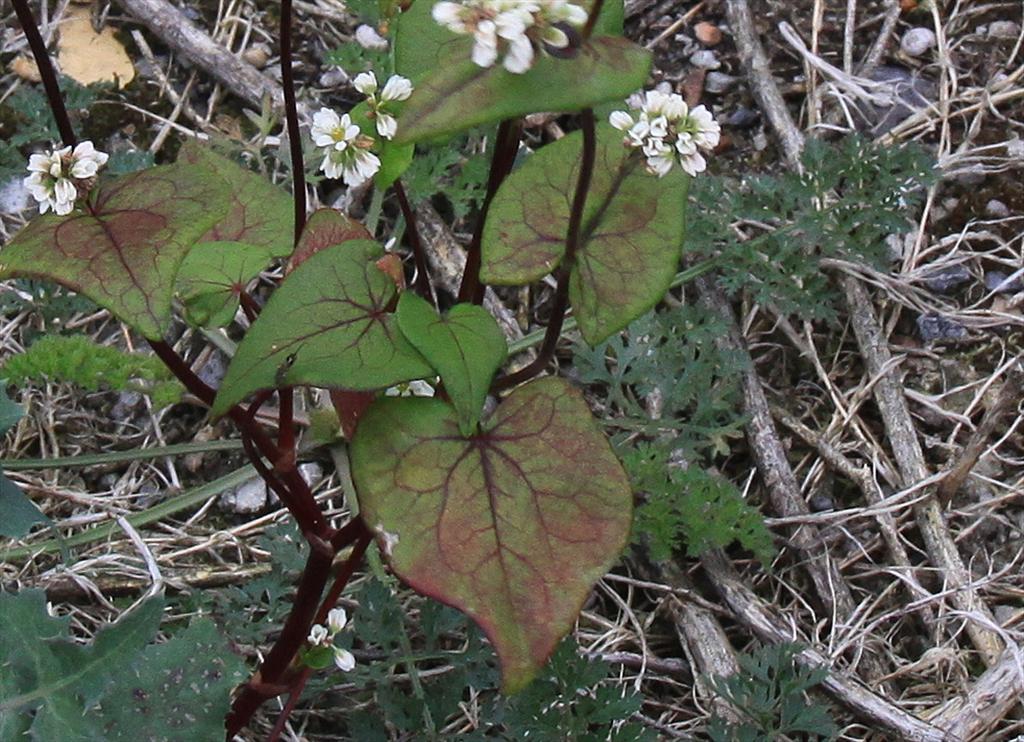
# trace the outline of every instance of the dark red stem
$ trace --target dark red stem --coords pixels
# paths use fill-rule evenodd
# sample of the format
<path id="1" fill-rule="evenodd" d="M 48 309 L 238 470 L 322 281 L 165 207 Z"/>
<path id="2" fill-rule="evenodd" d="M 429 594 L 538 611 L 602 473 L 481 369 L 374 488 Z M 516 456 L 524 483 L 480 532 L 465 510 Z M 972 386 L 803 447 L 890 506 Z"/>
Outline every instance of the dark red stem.
<path id="1" fill-rule="evenodd" d="M 65 146 L 76 146 L 77 140 L 64 103 L 55 71 L 34 18 L 26 0 L 12 0 L 15 12 L 25 35 L 41 77 L 45 92 L 62 140 Z"/>
<path id="2" fill-rule="evenodd" d="M 289 140 L 293 185 L 294 213 L 295 228 L 294 237 L 296 245 L 304 228 L 306 213 L 306 191 L 302 143 L 298 117 L 292 61 L 292 0 L 282 0 L 281 5 L 280 36 L 280 59 L 286 121 Z"/>
<path id="3" fill-rule="evenodd" d="M 520 129 L 520 121 L 509 119 L 501 122 L 497 131 L 485 198 L 481 206 L 473 236 L 467 252 L 467 259 L 458 297 L 458 302 L 468 302 L 482 304 L 485 286 L 480 282 L 481 252 L 482 235 L 488 210 L 496 192 L 513 167 L 518 150 Z"/>
<path id="4" fill-rule="evenodd" d="M 581 115 L 581 126 L 583 133 L 583 144 L 580 168 L 572 205 L 563 258 L 556 271 L 557 284 L 550 317 L 541 348 L 536 358 L 526 366 L 513 373 L 497 379 L 491 388 L 495 391 L 510 388 L 535 376 L 544 370 L 553 358 L 560 335 L 568 305 L 569 280 L 582 239 L 583 216 L 592 179 L 596 153 L 595 119 L 592 109 L 585 109 Z"/>
<path id="5" fill-rule="evenodd" d="M 417 224 L 416 219 L 400 179 L 396 179 L 392 187 L 398 200 L 406 225 L 406 230 L 413 253 L 416 273 L 415 289 L 420 296 L 434 303 L 433 292 L 424 245 Z"/>
<path id="6" fill-rule="evenodd" d="M 594 27 L 602 9 L 603 4 L 603 0 L 594 0 L 594 1 L 589 11 L 587 22 L 581 32 L 581 35 L 584 41 L 589 39 L 593 31 Z"/>
<path id="7" fill-rule="evenodd" d="M 294 413 L 294 388 L 289 386 L 278 389 L 279 401 L 279 411 L 278 450 L 283 453 L 294 452 L 295 448 Z"/>

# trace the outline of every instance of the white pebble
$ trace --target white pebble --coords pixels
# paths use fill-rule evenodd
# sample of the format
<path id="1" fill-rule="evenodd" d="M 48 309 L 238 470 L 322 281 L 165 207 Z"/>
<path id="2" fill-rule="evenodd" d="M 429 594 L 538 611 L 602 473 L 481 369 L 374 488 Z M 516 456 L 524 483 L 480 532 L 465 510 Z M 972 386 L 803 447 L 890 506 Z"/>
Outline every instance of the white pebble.
<path id="1" fill-rule="evenodd" d="M 987 32 L 988 36 L 993 38 L 1014 39 L 1018 37 L 1020 33 L 1020 25 L 1014 21 L 1011 20 L 993 21 L 988 27 Z"/>
<path id="2" fill-rule="evenodd" d="M 709 50 L 700 50 L 691 55 L 689 59 L 691 65 L 695 67 L 710 70 L 716 70 L 722 65 L 717 59 L 715 53 Z"/>
<path id="3" fill-rule="evenodd" d="M 356 28 L 355 35 L 356 40 L 363 48 L 381 51 L 388 49 L 388 42 L 372 26 L 364 24 Z"/>
<path id="4" fill-rule="evenodd" d="M 923 55 L 936 45 L 936 38 L 935 34 L 932 30 L 925 28 L 912 28 L 905 33 L 901 41 L 901 51 L 908 56 L 913 57 L 918 57 Z"/>
<path id="5" fill-rule="evenodd" d="M 995 218 L 1004 218 L 1009 216 L 1010 212 L 1008 206 L 1003 202 L 997 199 L 990 199 L 986 205 L 985 210 L 988 215 Z"/>

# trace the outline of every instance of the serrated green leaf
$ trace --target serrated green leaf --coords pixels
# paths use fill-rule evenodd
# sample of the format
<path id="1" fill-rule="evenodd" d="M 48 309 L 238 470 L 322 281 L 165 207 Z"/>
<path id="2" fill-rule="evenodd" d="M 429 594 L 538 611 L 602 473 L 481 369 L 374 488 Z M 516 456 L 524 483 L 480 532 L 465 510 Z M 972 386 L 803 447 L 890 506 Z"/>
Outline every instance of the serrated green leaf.
<path id="1" fill-rule="evenodd" d="M 240 242 L 204 242 L 196 245 L 186 256 L 177 274 L 177 292 L 184 305 L 188 322 L 201 327 L 222 327 L 231 323 L 238 309 L 240 293 L 251 280 L 270 263 L 274 256 L 271 248 Z"/>
<path id="2" fill-rule="evenodd" d="M 45 609 L 45 591 L 29 590 L 15 594 L 0 593 L 0 658 L 0 728 L 12 728 L 22 723 L 11 718 L 35 713 L 31 724 L 32 736 L 42 740 L 75 739 L 102 739 L 92 732 L 83 712 L 97 703 L 116 678 L 111 669 L 124 666 L 151 640 L 158 628 L 163 609 L 163 598 L 152 598 L 111 625 L 100 630 L 90 645 L 72 643 L 67 635 L 68 620 L 50 618 Z"/>
<path id="3" fill-rule="evenodd" d="M 485 422 L 480 433 L 468 438 L 460 436 L 457 415 L 452 407 L 439 399 L 389 398 L 377 401 L 362 418 L 351 447 L 352 469 L 363 519 L 377 532 L 392 569 L 416 590 L 466 612 L 487 633 L 501 659 L 505 691 L 514 692 L 526 685 L 543 665 L 561 637 L 567 633 L 593 583 L 610 567 L 627 541 L 633 500 L 627 478 L 579 393 L 559 378 L 545 378 L 517 388 Z"/>
<path id="4" fill-rule="evenodd" d="M 191 141 L 184 144 L 178 159 L 198 170 L 202 169 L 222 179 L 231 196 L 230 209 L 200 238 L 199 242 L 241 242 L 257 247 L 269 249 L 276 258 L 291 254 L 294 238 L 294 215 L 292 198 L 284 189 L 271 183 L 264 177 L 243 167 L 197 142 Z"/>
<path id="5" fill-rule="evenodd" d="M 363 391 L 382 388 L 432 374 L 430 366 L 397 330 L 393 316 L 388 311 L 397 290 L 393 281 L 374 264 L 383 252 L 378 244 L 364 240 L 352 240 L 317 252 L 296 268 L 273 294 L 238 348 L 211 411 L 218 416 L 256 390 L 281 386 L 306 385 Z"/>
<path id="6" fill-rule="evenodd" d="M 469 304 L 458 304 L 442 316 L 438 315 L 428 302 L 410 292 L 404 292 L 400 299 L 396 313 L 398 326 L 404 336 L 423 356 L 439 374 L 458 414 L 460 429 L 463 435 L 470 436 L 475 430 L 494 374 L 507 357 L 507 345 L 504 335 L 492 316 L 482 307 Z"/>
<path id="7" fill-rule="evenodd" d="M 625 98 L 644 84 L 652 61 L 649 52 L 622 37 L 602 36 L 586 42 L 575 57 L 567 60 L 538 55 L 532 68 L 524 74 L 512 74 L 499 65 L 483 68 L 472 62 L 462 41 L 441 47 L 439 62 L 431 73 L 416 81 L 414 92 L 406 102 L 398 123 L 394 143 L 407 144 L 456 133 L 475 126 L 540 111 L 577 111 L 601 102 Z"/>
<path id="8" fill-rule="evenodd" d="M 666 292 L 677 271 L 684 233 L 686 196 L 690 179 L 677 168 L 661 179 L 646 172 L 638 155 L 622 145 L 622 134 L 606 124 L 597 129 L 597 160 L 582 222 L 581 243 L 570 280 L 570 297 L 583 338 L 592 346 L 602 341 L 654 306 Z M 489 284 L 517 285 L 537 280 L 556 268 L 562 258 L 579 168 L 582 133 L 576 132 L 539 150 L 505 180 L 491 206 L 483 234 L 481 279 Z"/>
<path id="9" fill-rule="evenodd" d="M 79 209 L 66 216 L 46 215 L 37 217 L 13 237 L 0 254 L 0 277 L 47 278 L 87 296 L 150 339 L 160 339 L 170 323 L 173 285 L 179 265 L 192 245 L 228 213 L 231 201 L 230 185 L 211 171 L 182 163 L 148 169 L 113 181 L 97 190 L 88 209 Z"/>
<path id="10" fill-rule="evenodd" d="M 127 666 L 119 667 L 114 686 L 102 700 L 99 708 L 90 714 L 102 730 L 104 742 L 177 742 L 185 740 L 215 740 L 223 737 L 224 717 L 230 707 L 230 690 L 245 679 L 245 664 L 233 652 L 213 622 L 207 619 L 199 619 L 166 643 L 149 646 Z"/>

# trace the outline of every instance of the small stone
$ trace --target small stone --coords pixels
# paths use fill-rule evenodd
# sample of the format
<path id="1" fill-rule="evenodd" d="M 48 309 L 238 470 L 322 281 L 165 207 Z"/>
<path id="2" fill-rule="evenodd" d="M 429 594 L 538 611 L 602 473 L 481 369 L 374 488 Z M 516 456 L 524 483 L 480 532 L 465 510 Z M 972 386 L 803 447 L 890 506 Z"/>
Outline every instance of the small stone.
<path id="1" fill-rule="evenodd" d="M 828 495 L 819 493 L 811 497 L 808 503 L 809 509 L 813 512 L 824 512 L 831 511 L 836 509 L 836 504 L 833 498 Z"/>
<path id="2" fill-rule="evenodd" d="M 363 48 L 371 50 L 382 51 L 388 49 L 388 41 L 379 34 L 376 29 L 369 25 L 364 24 L 356 28 L 355 35 L 355 39 Z"/>
<path id="3" fill-rule="evenodd" d="M 208 360 L 199 370 L 197 375 L 206 384 L 215 388 L 219 387 L 227 370 L 227 362 L 225 356 L 220 351 L 215 351 L 210 355 Z"/>
<path id="4" fill-rule="evenodd" d="M 964 326 L 957 322 L 934 312 L 921 314 L 917 319 L 918 332 L 922 340 L 929 342 L 949 340 L 960 340 L 968 337 L 968 331 Z"/>
<path id="5" fill-rule="evenodd" d="M 925 277 L 924 283 L 931 291 L 942 294 L 947 294 L 973 279 L 973 276 L 964 264 L 958 264 L 932 273 Z"/>
<path id="6" fill-rule="evenodd" d="M 323 470 L 321 466 L 314 462 L 309 462 L 298 465 L 298 472 L 308 486 L 313 487 L 323 479 Z"/>
<path id="7" fill-rule="evenodd" d="M 908 56 L 913 57 L 918 57 L 925 54 L 936 45 L 936 35 L 932 30 L 918 27 L 908 30 L 902 38 L 900 46 L 902 52 Z"/>
<path id="8" fill-rule="evenodd" d="M 763 130 L 760 130 L 752 136 L 752 144 L 755 150 L 759 152 L 766 150 L 768 146 L 768 141 L 767 136 Z"/>
<path id="9" fill-rule="evenodd" d="M 339 67 L 334 67 L 321 74 L 318 80 L 318 85 L 323 88 L 334 88 L 347 84 L 350 78 L 346 71 Z"/>
<path id="10" fill-rule="evenodd" d="M 37 83 L 41 82 L 41 75 L 38 68 L 33 59 L 26 56 L 17 56 L 9 65 L 9 70 L 15 74 L 20 78 L 29 82 Z"/>
<path id="11" fill-rule="evenodd" d="M 1022 271 L 1017 271 L 1012 275 L 1008 275 L 1000 271 L 990 271 L 985 274 L 985 286 L 988 291 L 998 293 L 1015 293 L 1024 290 L 1024 282 L 1022 282 Z"/>
<path id="12" fill-rule="evenodd" d="M 1024 159 L 1024 139 L 1015 136 L 1014 138 L 1007 141 L 1006 146 L 1006 152 L 1007 156 L 1017 158 Z"/>
<path id="13" fill-rule="evenodd" d="M 1018 38 L 1021 29 L 1019 24 L 1011 20 L 1003 20 L 1001 21 L 995 21 L 989 24 L 987 31 L 987 35 L 991 38 L 1012 39 Z"/>
<path id="14" fill-rule="evenodd" d="M 714 53 L 709 50 L 700 50 L 691 55 L 689 59 L 690 64 L 695 67 L 708 70 L 716 70 L 722 66 Z"/>
<path id="15" fill-rule="evenodd" d="M 738 79 L 736 77 L 716 71 L 712 71 L 707 73 L 705 80 L 705 90 L 710 93 L 719 94 L 726 92 L 734 86 Z"/>
<path id="16" fill-rule="evenodd" d="M 986 205 L 985 210 L 988 215 L 995 218 L 1002 218 L 1009 217 L 1010 213 L 1009 209 L 1005 203 L 997 199 L 990 199 Z"/>
<path id="17" fill-rule="evenodd" d="M 6 182 L 0 189 L 0 213 L 11 215 L 18 214 L 27 209 L 31 201 L 30 193 L 23 183 L 23 177 L 18 176 Z"/>
<path id="18" fill-rule="evenodd" d="M 758 111 L 750 108 L 743 107 L 739 107 L 728 116 L 725 123 L 729 126 L 739 128 L 748 128 L 754 125 L 759 121 L 760 115 Z"/>
<path id="19" fill-rule="evenodd" d="M 716 25 L 708 22 L 701 22 L 695 25 L 694 30 L 695 35 L 700 42 L 707 46 L 714 46 L 718 44 L 722 41 L 722 32 Z"/>
<path id="20" fill-rule="evenodd" d="M 675 92 L 672 87 L 671 83 L 665 81 L 661 81 L 655 85 L 655 90 L 661 93 L 666 94 L 671 94 Z"/>
<path id="21" fill-rule="evenodd" d="M 219 501 L 220 508 L 225 511 L 240 514 L 252 514 L 260 511 L 267 505 L 267 489 L 263 479 L 255 478 L 245 482 L 237 487 L 222 494 Z"/>
<path id="22" fill-rule="evenodd" d="M 260 70 L 266 65 L 270 57 L 270 50 L 265 44 L 257 44 L 246 49 L 242 55 L 242 59 Z"/>

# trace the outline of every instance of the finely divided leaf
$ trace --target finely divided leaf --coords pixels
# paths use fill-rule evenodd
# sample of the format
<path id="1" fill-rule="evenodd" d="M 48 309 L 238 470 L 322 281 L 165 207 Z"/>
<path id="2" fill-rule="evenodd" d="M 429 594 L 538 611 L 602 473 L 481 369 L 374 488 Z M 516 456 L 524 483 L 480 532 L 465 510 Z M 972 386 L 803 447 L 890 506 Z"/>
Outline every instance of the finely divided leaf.
<path id="1" fill-rule="evenodd" d="M 406 338 L 438 372 L 458 414 L 461 433 L 468 436 L 475 432 L 492 378 L 507 356 L 507 346 L 505 337 L 492 316 L 482 307 L 470 304 L 458 304 L 442 316 L 438 315 L 428 302 L 410 292 L 403 292 L 396 313 L 399 329 Z"/>
<path id="2" fill-rule="evenodd" d="M 231 197 L 230 209 L 201 238 L 201 242 L 218 242 L 223 241 L 242 242 L 258 247 L 269 249 L 276 258 L 291 254 L 294 237 L 294 215 L 291 195 L 282 188 L 271 183 L 264 177 L 237 164 L 231 160 L 196 142 L 187 142 L 182 149 L 178 160 L 221 179 Z"/>
<path id="3" fill-rule="evenodd" d="M 377 401 L 361 420 L 351 447 L 352 468 L 363 519 L 375 529 L 393 570 L 416 590 L 464 611 L 484 629 L 501 658 L 505 691 L 514 692 L 525 686 L 543 665 L 561 637 L 568 632 L 594 582 L 615 562 L 631 530 L 632 494 L 625 474 L 579 393 L 559 378 L 545 378 L 516 389 L 485 422 L 477 436 L 462 437 L 454 408 L 439 399 L 390 398 Z"/>
<path id="4" fill-rule="evenodd" d="M 688 177 L 676 168 L 662 179 L 646 173 L 641 159 L 622 145 L 622 134 L 609 126 L 598 127 L 597 160 L 584 215 L 580 247 L 570 280 L 570 297 L 584 340 L 596 345 L 654 306 L 666 292 L 677 270 L 682 245 Z M 515 285 L 535 281 L 553 270 L 562 259 L 572 202 L 577 182 L 582 135 L 577 132 L 542 148 L 502 184 L 489 211 L 483 237 L 481 278 L 488 283 Z"/>
<path id="5" fill-rule="evenodd" d="M 163 598 L 152 598 L 113 624 L 102 629 L 90 645 L 75 644 L 66 638 L 68 620 L 49 618 L 45 608 L 45 592 L 31 589 L 17 594 L 0 594 L 0 659 L 0 729 L 15 728 L 24 723 L 25 715 L 34 713 L 30 733 L 39 740 L 79 739 L 101 739 L 95 733 L 93 725 L 83 712 L 100 702 L 107 689 L 118 677 L 111 669 L 124 666 L 152 639 L 158 628 L 163 609 Z"/>
<path id="6" fill-rule="evenodd" d="M 384 252 L 375 242 L 352 240 L 317 252 L 290 273 L 274 293 L 239 346 L 213 406 L 212 413 L 219 416 L 252 392 L 267 388 L 296 385 L 306 385 L 353 390 L 372 390 L 431 375 L 431 368 L 395 327 L 394 316 L 388 311 L 397 291 L 394 282 L 373 263 Z"/>
<path id="7" fill-rule="evenodd" d="M 440 64 L 428 75 L 417 81 L 413 94 L 404 105 L 394 143 L 405 144 L 457 133 L 475 126 L 540 111 L 576 111 L 602 102 L 624 98 L 642 86 L 647 77 L 651 62 L 650 52 L 623 38 L 607 36 L 591 39 L 570 59 L 560 59 L 539 55 L 532 68 L 524 74 L 512 74 L 499 65 L 486 68 L 475 65 L 460 43 L 442 47 Z"/>
<path id="8" fill-rule="evenodd" d="M 79 209 L 66 216 L 46 215 L 35 218 L 0 251 L 0 279 L 17 276 L 49 279 L 89 297 L 148 338 L 160 339 L 170 324 L 172 293 L 176 271 L 190 247 L 228 213 L 231 196 L 229 184 L 208 170 L 183 163 L 153 168 L 117 179 L 99 189 L 88 208 Z"/>
<path id="9" fill-rule="evenodd" d="M 186 317 L 192 324 L 202 327 L 222 327 L 231 323 L 238 308 L 240 291 L 272 261 L 273 255 L 269 247 L 252 245 L 242 242 L 204 242 L 197 245 L 190 251 L 179 269 L 177 277 L 177 292 L 185 307 Z"/>

